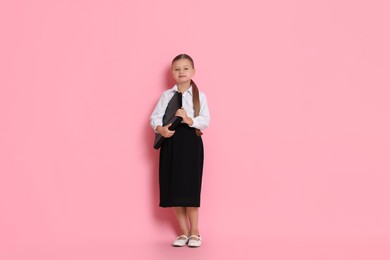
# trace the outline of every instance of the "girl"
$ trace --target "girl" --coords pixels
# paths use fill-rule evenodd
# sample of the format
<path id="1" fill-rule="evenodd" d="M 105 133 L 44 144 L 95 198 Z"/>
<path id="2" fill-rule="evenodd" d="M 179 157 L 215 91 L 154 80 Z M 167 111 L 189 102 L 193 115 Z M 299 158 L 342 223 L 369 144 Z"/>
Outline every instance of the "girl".
<path id="1" fill-rule="evenodd" d="M 155 131 L 167 139 L 160 148 L 159 177 L 160 199 L 160 207 L 174 207 L 176 218 L 180 227 L 181 233 L 174 241 L 172 245 L 180 247 L 188 244 L 189 247 L 200 247 L 202 239 L 199 233 L 198 225 L 198 221 L 202 180 L 203 160 L 203 145 L 200 131 L 208 127 L 210 118 L 209 111 L 205 94 L 199 91 L 195 83 L 192 79 L 195 73 L 194 63 L 192 58 L 186 54 L 180 54 L 173 59 L 172 64 L 172 76 L 176 82 L 175 86 L 168 90 L 164 91 L 155 108 L 150 118 L 150 124 Z M 173 131 L 169 130 L 169 125 L 163 126 L 162 122 L 164 114 L 170 100 L 177 90 L 182 94 L 182 108 L 177 110 L 176 115 L 183 118 L 182 123 Z"/>

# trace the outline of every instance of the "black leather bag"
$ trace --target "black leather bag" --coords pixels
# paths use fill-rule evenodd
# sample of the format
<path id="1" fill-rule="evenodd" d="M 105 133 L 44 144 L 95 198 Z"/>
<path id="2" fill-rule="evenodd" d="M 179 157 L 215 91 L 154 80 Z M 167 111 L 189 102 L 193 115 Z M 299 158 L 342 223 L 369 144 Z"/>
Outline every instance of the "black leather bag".
<path id="1" fill-rule="evenodd" d="M 173 124 L 168 129 L 172 131 L 175 130 L 178 125 L 182 122 L 182 117 L 175 116 L 177 110 L 181 108 L 182 106 L 182 95 L 180 92 L 176 92 L 169 102 L 164 115 L 163 118 L 163 126 L 165 126 L 169 124 Z M 159 149 L 164 142 L 166 138 L 165 138 L 159 134 L 156 133 L 155 138 L 154 145 L 154 149 Z"/>

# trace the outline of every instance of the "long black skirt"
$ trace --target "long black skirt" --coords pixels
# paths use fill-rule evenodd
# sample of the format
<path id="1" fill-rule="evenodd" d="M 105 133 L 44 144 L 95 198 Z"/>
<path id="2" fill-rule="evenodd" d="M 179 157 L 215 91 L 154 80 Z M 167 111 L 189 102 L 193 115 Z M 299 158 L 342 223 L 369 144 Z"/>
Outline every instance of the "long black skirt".
<path id="1" fill-rule="evenodd" d="M 174 135 L 170 138 L 166 139 L 160 150 L 159 175 L 160 201 L 160 207 L 200 207 L 200 203 L 204 155 L 202 138 L 196 135 L 195 129 L 190 127 L 186 124 L 180 124 L 176 129 Z"/>

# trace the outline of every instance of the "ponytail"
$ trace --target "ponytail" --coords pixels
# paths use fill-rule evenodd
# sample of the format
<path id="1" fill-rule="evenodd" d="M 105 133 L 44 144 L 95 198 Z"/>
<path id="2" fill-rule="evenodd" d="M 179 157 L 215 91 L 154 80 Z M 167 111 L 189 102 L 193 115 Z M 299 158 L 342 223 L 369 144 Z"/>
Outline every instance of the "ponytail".
<path id="1" fill-rule="evenodd" d="M 195 117 L 199 116 L 200 110 L 200 105 L 199 90 L 195 82 L 191 79 L 192 91 L 193 102 L 194 116 Z M 203 133 L 198 129 L 196 129 L 196 134 L 197 136 L 201 136 Z"/>

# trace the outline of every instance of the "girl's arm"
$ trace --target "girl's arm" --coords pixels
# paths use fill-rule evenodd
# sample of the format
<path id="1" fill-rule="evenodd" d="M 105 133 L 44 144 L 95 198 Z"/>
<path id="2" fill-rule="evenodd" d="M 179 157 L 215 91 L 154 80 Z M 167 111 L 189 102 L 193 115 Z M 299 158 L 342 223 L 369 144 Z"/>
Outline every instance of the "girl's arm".
<path id="1" fill-rule="evenodd" d="M 200 130 L 202 130 L 206 129 L 209 125 L 210 121 L 210 117 L 208 105 L 207 100 L 205 94 L 201 92 L 199 96 L 200 100 L 200 112 L 198 117 L 192 118 L 193 123 L 190 126 Z"/>
<path id="2" fill-rule="evenodd" d="M 165 113 L 165 111 L 169 101 L 168 100 L 165 94 L 166 93 L 163 93 L 158 102 L 150 117 L 150 124 L 154 131 L 157 132 L 157 127 L 163 125 L 163 120 L 162 120 Z"/>
<path id="3" fill-rule="evenodd" d="M 201 107 L 200 108 L 200 112 L 198 116 L 194 118 L 189 117 L 186 112 L 183 108 L 177 110 L 176 115 L 177 116 L 179 116 L 183 118 L 183 122 L 187 124 L 191 127 L 201 130 L 205 129 L 209 126 L 210 118 L 208 106 L 206 96 L 202 93 L 200 93 L 200 103 Z"/>

